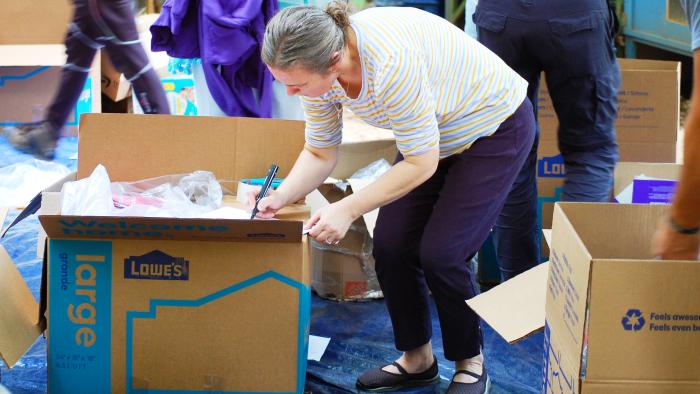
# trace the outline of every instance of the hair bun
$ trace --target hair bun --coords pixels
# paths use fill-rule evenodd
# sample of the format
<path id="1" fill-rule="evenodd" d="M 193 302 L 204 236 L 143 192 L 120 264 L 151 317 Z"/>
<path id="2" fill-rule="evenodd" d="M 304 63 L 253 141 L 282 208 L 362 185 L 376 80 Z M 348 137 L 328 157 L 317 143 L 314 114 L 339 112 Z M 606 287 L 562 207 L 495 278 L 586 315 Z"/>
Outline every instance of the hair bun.
<path id="1" fill-rule="evenodd" d="M 350 26 L 350 22 L 349 18 L 350 12 L 350 7 L 347 1 L 343 0 L 332 0 L 326 5 L 325 11 L 335 22 L 340 28 L 344 30 Z"/>

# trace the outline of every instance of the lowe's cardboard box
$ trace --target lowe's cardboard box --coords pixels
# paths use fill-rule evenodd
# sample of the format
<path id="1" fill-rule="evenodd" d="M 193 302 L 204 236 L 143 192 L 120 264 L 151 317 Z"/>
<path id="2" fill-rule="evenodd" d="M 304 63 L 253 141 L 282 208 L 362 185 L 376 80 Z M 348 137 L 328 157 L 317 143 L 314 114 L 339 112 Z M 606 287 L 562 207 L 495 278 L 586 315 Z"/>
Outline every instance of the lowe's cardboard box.
<path id="1" fill-rule="evenodd" d="M 48 346 L 49 386 L 51 393 L 84 393 L 165 391 L 268 392 L 300 393 L 304 386 L 310 304 L 310 270 L 306 237 L 302 235 L 302 218 L 282 220 L 243 220 L 122 217 L 88 217 L 43 215 L 39 218 L 48 235 Z M 82 117 L 77 178 L 87 177 L 98 163 L 104 164 L 114 181 L 135 180 L 202 169 L 211 171 L 223 181 L 265 174 L 271 162 L 280 165 L 282 175 L 290 170 L 304 142 L 302 122 L 238 118 L 183 117 L 150 115 L 105 114 Z M 15 307 L 14 318 L 0 320 L 22 322 L 27 329 L 0 333 L 0 352 L 11 365 L 25 349 L 18 350 L 15 339 L 35 335 L 36 307 L 30 301 L 27 308 Z M 15 282 L 16 293 L 26 295 L 26 288 Z"/>
<path id="2" fill-rule="evenodd" d="M 50 104 L 57 91 L 61 73 L 61 68 L 66 62 L 65 48 L 63 42 L 71 16 L 71 3 L 64 0 L 45 0 L 28 2 L 21 0 L 5 0 L 0 8 L 0 127 L 43 120 Z M 66 123 L 65 133 L 71 135 L 76 133 L 80 114 L 101 111 L 100 90 L 100 56 L 97 55 L 76 105 Z"/>
<path id="3" fill-rule="evenodd" d="M 367 213 L 355 221 L 338 245 L 328 245 L 311 240 L 312 249 L 311 254 L 313 264 L 312 287 L 316 293 L 325 298 L 340 300 L 358 300 L 379 298 L 383 296 L 377 280 L 372 253 L 373 243 L 373 233 L 379 209 Z M 365 187 L 371 181 L 350 178 L 355 172 L 382 158 L 391 164 L 395 160 L 397 152 L 396 144 L 393 139 L 375 140 L 340 144 L 338 162 L 329 179 L 318 189 L 318 193 L 313 193 L 307 197 L 307 203 L 315 210 L 323 206 L 337 201 Z"/>
<path id="4" fill-rule="evenodd" d="M 618 59 L 621 70 L 621 84 L 618 96 L 618 116 L 615 125 L 619 150 L 619 160 L 627 162 L 675 163 L 678 130 L 679 126 L 680 62 L 632 59 Z M 542 228 L 551 228 L 553 203 L 560 200 L 565 170 L 563 159 L 558 149 L 557 138 L 558 121 L 543 77 L 538 100 L 538 120 L 540 127 L 540 139 L 538 151 L 537 179 L 538 185 L 538 206 Z M 543 246 L 542 253 L 544 257 L 548 256 L 548 249 Z"/>
<path id="5" fill-rule="evenodd" d="M 700 261 L 658 261 L 650 254 L 650 240 L 658 222 L 667 211 L 667 206 L 657 205 L 587 203 L 556 203 L 552 231 L 550 262 L 539 266 L 469 301 L 469 305 L 510 343 L 545 326 L 543 393 L 700 393 L 700 289 Z"/>

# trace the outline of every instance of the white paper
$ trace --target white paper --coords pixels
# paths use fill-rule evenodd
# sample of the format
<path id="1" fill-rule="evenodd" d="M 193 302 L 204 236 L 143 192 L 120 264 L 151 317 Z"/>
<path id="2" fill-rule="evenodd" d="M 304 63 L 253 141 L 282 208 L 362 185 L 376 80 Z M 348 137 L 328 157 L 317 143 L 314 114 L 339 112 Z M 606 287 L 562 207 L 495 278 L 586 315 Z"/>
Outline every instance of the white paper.
<path id="1" fill-rule="evenodd" d="M 308 355 L 307 360 L 319 361 L 323 355 L 330 341 L 330 338 L 315 336 L 310 334 L 309 338 L 309 342 Z"/>
<path id="2" fill-rule="evenodd" d="M 625 204 L 629 204 L 632 202 L 633 194 L 633 183 L 631 183 L 625 187 L 615 198 L 615 199 L 618 203 Z"/>
<path id="3" fill-rule="evenodd" d="M 373 234 L 376 223 L 378 217 L 378 213 L 379 209 L 378 208 L 364 214 L 363 218 L 367 228 L 369 234 L 373 239 Z M 352 187 L 353 193 L 357 193 L 373 182 L 372 180 L 368 179 L 348 179 L 348 181 Z"/>
<path id="4" fill-rule="evenodd" d="M 244 219 L 249 220 L 251 213 L 245 210 L 237 208 L 229 207 L 223 207 L 201 215 L 200 218 L 219 219 Z"/>

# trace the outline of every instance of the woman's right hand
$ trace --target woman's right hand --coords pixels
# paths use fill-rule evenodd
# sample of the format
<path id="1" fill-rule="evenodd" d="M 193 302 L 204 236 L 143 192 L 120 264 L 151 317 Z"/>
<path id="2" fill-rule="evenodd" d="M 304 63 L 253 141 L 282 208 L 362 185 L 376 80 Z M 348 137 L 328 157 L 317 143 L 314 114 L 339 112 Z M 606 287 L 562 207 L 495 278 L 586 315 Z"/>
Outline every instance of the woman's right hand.
<path id="1" fill-rule="evenodd" d="M 257 206 L 258 210 L 256 217 L 268 219 L 274 217 L 277 211 L 286 205 L 286 199 L 276 190 L 271 190 L 266 197 L 260 200 Z M 252 211 L 255 206 L 255 203 L 261 189 L 262 188 L 257 188 L 248 192 L 248 196 L 247 209 Z"/>

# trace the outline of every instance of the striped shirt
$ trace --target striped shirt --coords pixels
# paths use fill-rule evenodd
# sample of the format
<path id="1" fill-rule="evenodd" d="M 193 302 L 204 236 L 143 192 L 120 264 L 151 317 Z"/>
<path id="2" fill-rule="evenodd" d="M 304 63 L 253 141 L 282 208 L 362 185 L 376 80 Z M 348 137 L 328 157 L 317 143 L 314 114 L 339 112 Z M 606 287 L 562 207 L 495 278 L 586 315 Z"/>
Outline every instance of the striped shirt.
<path id="1" fill-rule="evenodd" d="M 435 15 L 412 8 L 377 7 L 365 10 L 351 16 L 351 25 L 356 35 L 362 70 L 362 89 L 356 99 L 347 97 L 344 90 L 336 81 L 330 90 L 317 98 L 301 97 L 306 119 L 306 140 L 309 145 L 320 148 L 338 145 L 342 139 L 342 107 L 347 107 L 366 122 L 374 126 L 393 130 L 398 149 L 404 155 L 419 155 L 439 145 L 441 158 L 458 153 L 468 148 L 477 138 L 493 134 L 500 124 L 516 110 L 526 97 L 527 82 L 511 69 L 498 57 L 454 25 Z"/>

